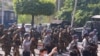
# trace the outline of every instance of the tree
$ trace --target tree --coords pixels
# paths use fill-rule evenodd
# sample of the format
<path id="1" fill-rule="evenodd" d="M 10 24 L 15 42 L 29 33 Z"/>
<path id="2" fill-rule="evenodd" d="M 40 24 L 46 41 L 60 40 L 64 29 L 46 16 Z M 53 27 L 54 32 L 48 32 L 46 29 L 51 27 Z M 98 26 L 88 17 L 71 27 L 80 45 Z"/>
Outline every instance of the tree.
<path id="1" fill-rule="evenodd" d="M 53 14 L 55 10 L 55 4 L 49 0 L 14 0 L 15 9 L 18 14 L 25 14 L 32 15 L 32 22 L 31 23 L 33 27 L 34 21 L 34 16 L 41 15 L 48 15 L 48 16 Z"/>
<path id="2" fill-rule="evenodd" d="M 30 23 L 31 19 L 31 15 L 18 15 L 18 23 Z"/>
<path id="3" fill-rule="evenodd" d="M 78 26 L 83 26 L 86 21 L 91 19 L 90 18 L 90 17 L 97 14 L 100 14 L 100 0 L 78 0 L 77 6 L 75 14 L 75 18 L 74 22 L 75 20 L 74 24 L 76 24 Z M 71 22 L 72 10 L 73 12 L 74 4 L 75 0 L 65 0 L 64 5 L 61 9 L 61 11 L 59 11 L 57 16 L 61 19 L 63 20 L 67 20 Z"/>

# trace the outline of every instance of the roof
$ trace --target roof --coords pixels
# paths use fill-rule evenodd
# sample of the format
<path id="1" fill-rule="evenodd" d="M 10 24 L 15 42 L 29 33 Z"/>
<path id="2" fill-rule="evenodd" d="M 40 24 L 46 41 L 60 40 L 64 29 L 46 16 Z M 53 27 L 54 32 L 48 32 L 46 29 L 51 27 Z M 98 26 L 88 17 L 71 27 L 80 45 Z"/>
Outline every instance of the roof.
<path id="1" fill-rule="evenodd" d="M 58 24 L 62 23 L 62 20 L 54 20 L 50 23 L 54 24 Z"/>
<path id="2" fill-rule="evenodd" d="M 95 15 L 90 18 L 93 18 L 100 19 L 100 15 Z"/>

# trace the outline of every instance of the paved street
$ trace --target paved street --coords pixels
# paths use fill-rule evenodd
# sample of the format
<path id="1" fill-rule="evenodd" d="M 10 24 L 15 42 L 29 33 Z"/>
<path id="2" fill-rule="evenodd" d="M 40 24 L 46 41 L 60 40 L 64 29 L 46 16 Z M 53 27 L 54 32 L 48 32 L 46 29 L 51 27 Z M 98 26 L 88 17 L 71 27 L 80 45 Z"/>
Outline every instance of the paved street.
<path id="1" fill-rule="evenodd" d="M 41 47 L 42 46 L 38 46 L 39 49 L 35 49 L 36 55 L 36 56 L 40 56 L 37 54 L 39 54 L 39 50 Z M 69 56 L 67 52 L 63 53 L 61 54 L 63 55 L 55 55 L 58 56 L 67 56 L 65 55 Z M 98 44 L 98 56 L 100 56 L 100 44 Z M 0 47 L 0 56 L 4 56 L 4 53 Z M 21 47 L 20 49 L 20 53 L 22 56 L 22 53 L 23 49 Z M 81 44 L 79 42 L 79 46 L 81 49 Z M 11 55 L 13 52 L 14 51 L 11 51 Z"/>

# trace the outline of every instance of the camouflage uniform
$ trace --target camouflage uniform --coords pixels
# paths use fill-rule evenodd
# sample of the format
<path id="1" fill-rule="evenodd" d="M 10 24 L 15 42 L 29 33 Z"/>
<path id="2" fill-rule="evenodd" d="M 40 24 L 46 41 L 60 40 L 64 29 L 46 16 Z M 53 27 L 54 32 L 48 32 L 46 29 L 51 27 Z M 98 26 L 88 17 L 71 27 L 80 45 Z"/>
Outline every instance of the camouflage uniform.
<path id="1" fill-rule="evenodd" d="M 31 53 L 35 56 L 35 51 L 34 50 L 37 46 L 36 45 L 38 44 L 35 43 L 35 39 L 33 39 L 30 45 L 30 49 Z"/>
<path id="2" fill-rule="evenodd" d="M 3 29 L 4 29 L 3 25 L 0 25 L 0 37 L 4 36 L 3 35 Z"/>
<path id="3" fill-rule="evenodd" d="M 52 42 L 52 44 L 55 48 L 58 44 L 58 36 L 59 38 L 58 34 L 59 36 L 58 32 L 53 32 L 52 36 L 51 34 Z"/>
<path id="4" fill-rule="evenodd" d="M 58 52 L 61 53 L 63 52 L 64 48 L 64 39 L 62 35 L 62 32 L 60 32 L 59 35 L 59 39 L 58 48 Z"/>
<path id="5" fill-rule="evenodd" d="M 23 38 L 26 31 L 24 25 L 23 23 L 20 31 L 22 39 L 22 42 L 24 38 Z"/>
<path id="6" fill-rule="evenodd" d="M 35 54 L 34 49 L 37 48 L 38 44 L 38 39 L 40 36 L 39 37 L 38 32 L 33 29 L 32 28 L 30 34 L 31 40 L 33 38 L 35 40 L 32 40 L 30 48 L 31 53 L 35 56 Z"/>
<path id="7" fill-rule="evenodd" d="M 30 38 L 34 38 L 35 40 L 35 44 L 37 45 L 35 45 L 37 49 L 38 39 L 39 37 L 38 32 L 32 29 L 30 33 Z"/>
<path id="8" fill-rule="evenodd" d="M 21 46 L 20 34 L 19 33 L 19 29 L 17 29 L 14 34 L 13 39 L 13 44 L 14 50 L 13 48 L 14 54 L 12 55 L 16 56 L 20 56 L 19 49 L 20 44 Z"/>
<path id="9" fill-rule="evenodd" d="M 2 36 L 1 40 L 3 41 L 2 44 L 2 48 L 5 53 L 5 56 L 11 55 L 10 54 L 12 43 L 12 38 L 10 32 L 7 31 L 9 30 L 5 30 L 5 34 Z"/>

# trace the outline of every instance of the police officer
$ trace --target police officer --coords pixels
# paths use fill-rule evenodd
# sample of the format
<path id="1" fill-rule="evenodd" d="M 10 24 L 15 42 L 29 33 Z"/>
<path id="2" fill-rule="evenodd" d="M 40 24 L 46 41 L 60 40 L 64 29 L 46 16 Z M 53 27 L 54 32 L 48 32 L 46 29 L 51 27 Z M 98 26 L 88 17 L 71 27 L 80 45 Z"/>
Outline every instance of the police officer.
<path id="1" fill-rule="evenodd" d="M 94 36 L 94 32 L 90 32 L 89 35 L 89 40 L 90 52 L 91 56 L 97 56 L 97 47 L 98 49 L 97 43 L 96 45 L 93 37 Z"/>
<path id="2" fill-rule="evenodd" d="M 45 47 L 48 51 L 48 53 L 50 53 L 52 49 L 51 44 L 51 40 L 52 42 L 51 37 L 51 30 L 48 30 L 47 29 L 46 34 L 43 41 L 44 49 Z"/>
<path id="3" fill-rule="evenodd" d="M 88 34 L 88 29 L 87 31 L 86 27 L 83 27 L 82 34 L 82 39 L 84 35 L 87 34 Z"/>
<path id="4" fill-rule="evenodd" d="M 30 56 L 30 47 L 31 43 L 30 38 L 28 33 L 26 33 L 24 34 L 23 47 L 23 56 Z"/>
<path id="5" fill-rule="evenodd" d="M 20 31 L 22 39 L 23 42 L 23 38 L 26 31 L 25 29 L 25 25 L 26 24 L 22 23 L 22 26 Z"/>
<path id="6" fill-rule="evenodd" d="M 79 52 L 77 41 L 78 43 L 77 38 L 78 37 L 75 33 L 75 35 L 73 35 L 73 39 L 69 45 L 70 55 L 71 56 L 82 56 L 80 54 L 80 50 Z"/>
<path id="7" fill-rule="evenodd" d="M 82 46 L 82 55 L 85 56 L 90 56 L 90 53 L 89 50 L 90 52 L 89 47 L 90 49 L 89 44 L 89 37 L 88 39 L 89 35 L 87 34 L 86 33 L 83 37 Z"/>

